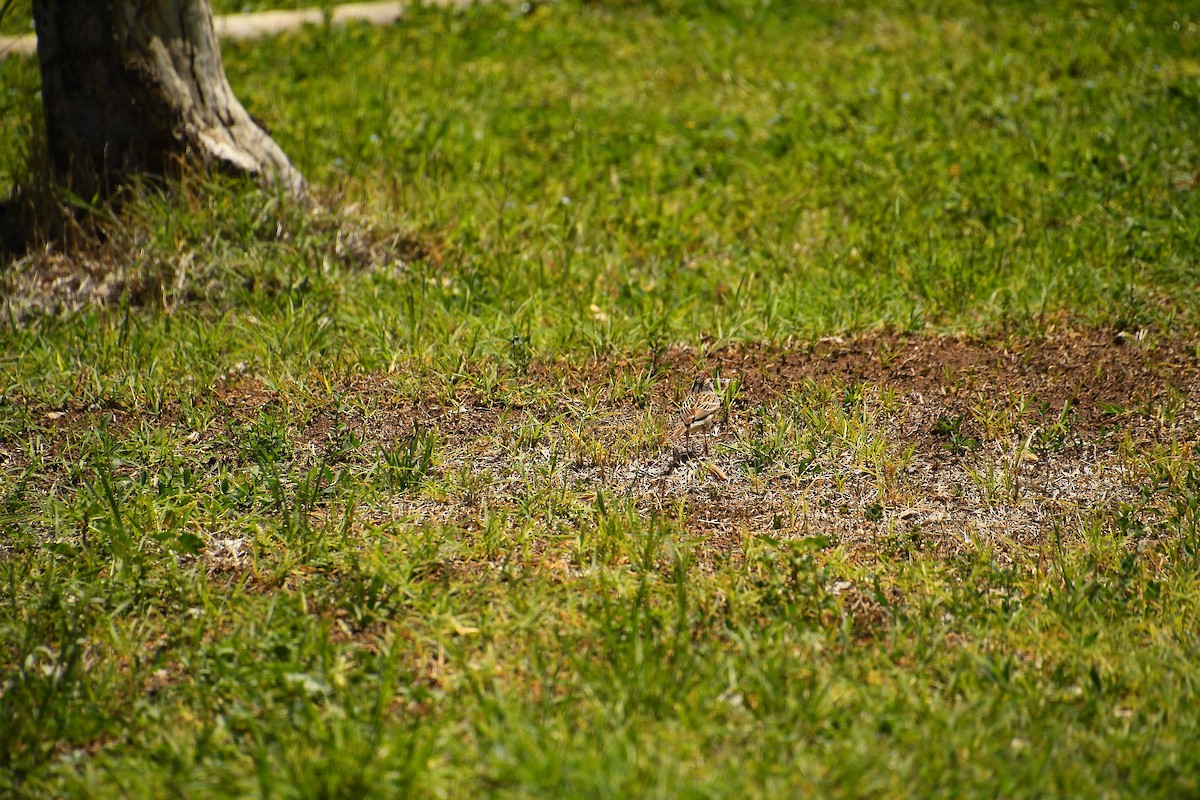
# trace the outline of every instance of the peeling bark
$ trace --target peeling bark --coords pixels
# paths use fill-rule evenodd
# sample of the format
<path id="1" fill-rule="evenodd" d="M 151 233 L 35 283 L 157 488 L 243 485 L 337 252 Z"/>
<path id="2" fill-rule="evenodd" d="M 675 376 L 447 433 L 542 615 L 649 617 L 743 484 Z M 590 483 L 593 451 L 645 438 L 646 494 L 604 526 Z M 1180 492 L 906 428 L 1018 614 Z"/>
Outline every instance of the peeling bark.
<path id="1" fill-rule="evenodd" d="M 209 0 L 33 0 L 49 151 L 59 181 L 81 196 L 105 195 L 133 175 L 160 177 L 174 174 L 188 161 L 253 176 L 298 195 L 304 190 L 304 179 L 265 130 L 248 113 L 234 95 L 224 73 Z"/>

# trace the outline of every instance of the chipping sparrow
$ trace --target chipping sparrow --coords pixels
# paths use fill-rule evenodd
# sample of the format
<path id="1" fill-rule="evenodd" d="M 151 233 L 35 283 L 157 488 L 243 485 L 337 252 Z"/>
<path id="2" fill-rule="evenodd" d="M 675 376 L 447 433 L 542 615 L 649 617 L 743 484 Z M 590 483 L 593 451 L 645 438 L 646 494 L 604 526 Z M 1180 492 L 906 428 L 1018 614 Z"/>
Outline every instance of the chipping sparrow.
<path id="1" fill-rule="evenodd" d="M 695 379 L 680 411 L 678 424 L 673 432 L 673 438 L 683 435 L 685 439 L 685 446 L 690 450 L 690 432 L 700 431 L 704 437 L 705 455 L 709 454 L 707 434 L 714 424 L 722 405 L 722 400 L 715 390 L 713 382 L 708 376 L 700 376 Z"/>

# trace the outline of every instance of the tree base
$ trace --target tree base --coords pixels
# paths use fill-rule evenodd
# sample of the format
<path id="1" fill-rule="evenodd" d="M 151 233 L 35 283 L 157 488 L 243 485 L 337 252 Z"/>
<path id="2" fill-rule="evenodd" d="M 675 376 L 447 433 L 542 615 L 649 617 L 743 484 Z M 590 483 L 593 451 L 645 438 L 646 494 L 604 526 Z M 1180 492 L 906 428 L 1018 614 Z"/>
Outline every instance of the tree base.
<path id="1" fill-rule="evenodd" d="M 234 95 L 223 71 L 209 0 L 34 0 L 49 154 L 59 182 L 84 199 L 108 195 L 132 176 L 164 177 L 182 174 L 182 167 L 189 162 L 257 178 L 297 196 L 305 191 L 303 177 L 266 131 L 249 114 Z"/>

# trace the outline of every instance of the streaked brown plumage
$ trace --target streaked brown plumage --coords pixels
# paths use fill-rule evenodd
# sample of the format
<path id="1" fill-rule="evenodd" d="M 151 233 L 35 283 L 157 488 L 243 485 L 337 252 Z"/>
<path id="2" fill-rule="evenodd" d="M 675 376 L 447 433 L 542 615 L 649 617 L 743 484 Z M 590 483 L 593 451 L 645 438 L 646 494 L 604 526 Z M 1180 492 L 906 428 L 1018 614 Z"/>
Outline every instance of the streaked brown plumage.
<path id="1" fill-rule="evenodd" d="M 696 378 L 684 402 L 679 415 L 679 422 L 673 433 L 673 439 L 683 435 L 685 439 L 685 446 L 690 450 L 690 434 L 694 431 L 702 432 L 706 457 L 709 452 L 707 433 L 713 427 L 722 405 L 721 399 L 714 389 L 713 381 L 707 376 L 701 376 Z"/>

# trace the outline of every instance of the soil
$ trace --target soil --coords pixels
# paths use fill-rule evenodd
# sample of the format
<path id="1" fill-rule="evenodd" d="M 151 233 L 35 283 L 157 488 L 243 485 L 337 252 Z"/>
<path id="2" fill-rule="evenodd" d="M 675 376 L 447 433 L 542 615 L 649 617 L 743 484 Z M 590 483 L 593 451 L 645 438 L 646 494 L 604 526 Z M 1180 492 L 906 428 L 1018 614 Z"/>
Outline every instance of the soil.
<path id="1" fill-rule="evenodd" d="M 395 374 L 354 374 L 332 392 L 334 399 L 295 406 L 239 363 L 207 390 L 222 410 L 205 431 L 188 430 L 178 409 L 165 409 L 151 424 L 171 431 L 199 463 L 250 466 L 240 444 L 262 413 L 283 412 L 290 427 L 279 472 L 294 476 L 323 460 L 375 482 L 382 451 L 399 447 L 416 426 L 436 433 L 435 487 L 386 492 L 355 513 L 360 523 L 439 522 L 478 532 L 486 514 L 523 506 L 552 519 L 545 528 L 556 534 L 579 527 L 599 501 L 669 518 L 683 527 L 704 560 L 740 553 L 748 537 L 767 535 L 779 540 L 815 537 L 873 557 L 905 557 L 920 551 L 947 554 L 983 543 L 1004 557 L 1086 529 L 1151 537 L 1168 530 L 1175 496 L 1159 490 L 1194 468 L 1193 448 L 1200 433 L 1200 356 L 1195 342 L 1093 330 L 1068 330 L 1037 338 L 979 339 L 882 333 L 786 346 L 738 345 L 698 351 L 679 347 L 657 355 L 534 363 L 525 374 L 498 366 L 505 404 L 469 392 L 414 398 L 400 394 Z M 703 440 L 671 441 L 667 435 L 679 398 L 698 370 L 717 371 L 728 385 L 729 410 L 710 438 L 706 457 Z M 71 409 L 28 409 L 61 433 L 103 424 L 118 432 L 137 428 L 139 413 L 115 408 Z M 653 375 L 643 402 L 610 402 L 612 380 Z M 20 467 L 20 444 L 0 442 L 0 460 Z M 548 407 L 535 390 L 550 386 L 560 405 Z M 771 446 L 772 432 L 785 428 L 780 446 Z M 314 516 L 340 513 L 324 506 Z"/>
<path id="2" fill-rule="evenodd" d="M 1200 361 L 1195 343 L 1097 331 L 1072 330 L 1042 337 L 989 340 L 879 332 L 851 339 L 829 339 L 787 347 L 731 346 L 700 353 L 684 347 L 645 357 L 598 359 L 583 365 L 535 364 L 526 375 L 513 373 L 500 379 L 508 390 L 524 384 L 561 386 L 577 402 L 553 409 L 517 404 L 502 406 L 475 395 L 418 400 L 397 399 L 391 375 L 358 376 L 344 390 L 368 410 L 354 415 L 325 409 L 303 425 L 301 450 L 316 454 L 329 446 L 336 430 L 356 429 L 372 454 L 404 440 L 415 423 L 438 434 L 438 475 L 474 474 L 483 478 L 440 499 L 408 491 L 367 519 L 437 520 L 477 529 L 483 505 L 496 510 L 527 500 L 539 480 L 565 482 L 577 496 L 605 495 L 647 514 L 660 512 L 682 520 L 701 546 L 714 554 L 739 552 L 746 536 L 818 537 L 873 552 L 951 551 L 982 541 L 1007 549 L 1042 546 L 1050 534 L 1125 515 L 1160 518 L 1170 510 L 1155 506 L 1162 462 L 1190 464 L 1200 422 Z M 680 393 L 699 369 L 716 371 L 739 384 L 705 458 L 702 441 L 670 442 L 665 435 Z M 647 372 L 657 375 L 646 403 L 610 405 L 594 397 L 616 377 Z M 252 378 L 220 390 L 233 417 L 252 418 L 273 396 Z M 750 454 L 769 426 L 784 418 L 792 419 L 792 445 L 756 461 Z M 544 437 L 532 442 L 519 431 L 545 425 Z M 568 523 L 574 510 L 547 508 Z"/>

